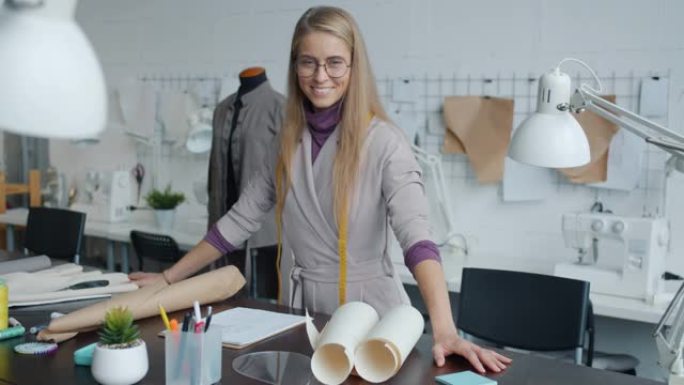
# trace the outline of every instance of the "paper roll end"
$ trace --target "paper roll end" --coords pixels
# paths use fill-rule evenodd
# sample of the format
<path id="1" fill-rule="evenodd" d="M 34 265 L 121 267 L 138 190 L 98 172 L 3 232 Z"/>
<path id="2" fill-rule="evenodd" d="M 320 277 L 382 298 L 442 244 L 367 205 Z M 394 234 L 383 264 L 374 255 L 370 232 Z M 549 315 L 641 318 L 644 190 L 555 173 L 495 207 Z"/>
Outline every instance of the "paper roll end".
<path id="1" fill-rule="evenodd" d="M 326 344 L 316 349 L 311 359 L 311 370 L 317 380 L 326 385 L 335 385 L 343 383 L 350 374 L 353 368 L 353 358 L 347 349 L 343 346 L 339 344 Z"/>

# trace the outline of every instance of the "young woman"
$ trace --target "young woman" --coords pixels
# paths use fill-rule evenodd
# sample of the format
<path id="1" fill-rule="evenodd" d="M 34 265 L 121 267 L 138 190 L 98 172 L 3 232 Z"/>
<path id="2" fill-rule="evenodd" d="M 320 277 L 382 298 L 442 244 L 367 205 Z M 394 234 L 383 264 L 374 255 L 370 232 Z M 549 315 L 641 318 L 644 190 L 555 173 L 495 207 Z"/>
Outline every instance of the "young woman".
<path id="1" fill-rule="evenodd" d="M 332 7 L 316 7 L 307 10 L 296 25 L 292 41 L 288 80 L 288 96 L 285 119 L 274 149 L 259 172 L 253 175 L 234 207 L 212 227 L 205 238 L 176 264 L 161 274 L 135 273 L 129 277 L 142 285 L 161 279 L 171 283 L 189 276 L 245 240 L 259 228 L 262 216 L 275 205 L 277 223 L 293 251 L 295 264 L 292 274 L 295 299 L 311 311 L 332 313 L 339 304 L 349 301 L 363 301 L 371 305 L 381 314 L 395 306 L 409 301 L 388 254 L 388 233 L 391 227 L 404 250 L 405 262 L 414 275 L 429 312 L 434 338 L 433 356 L 438 366 L 443 366 L 446 355 L 454 353 L 465 356 L 480 373 L 488 369 L 497 373 L 510 363 L 510 359 L 460 338 L 455 327 L 437 246 L 430 239 L 427 203 L 422 183 L 420 169 L 401 130 L 390 123 L 380 103 L 363 39 L 353 18 L 345 11 Z"/>

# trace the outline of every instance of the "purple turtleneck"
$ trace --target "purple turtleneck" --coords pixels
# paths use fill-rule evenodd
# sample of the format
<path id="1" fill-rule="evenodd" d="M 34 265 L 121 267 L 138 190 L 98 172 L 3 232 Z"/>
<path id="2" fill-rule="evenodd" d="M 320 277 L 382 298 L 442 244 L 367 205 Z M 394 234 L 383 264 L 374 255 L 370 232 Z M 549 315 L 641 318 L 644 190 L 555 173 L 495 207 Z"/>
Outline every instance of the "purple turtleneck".
<path id="1" fill-rule="evenodd" d="M 316 109 L 310 102 L 306 101 L 304 105 L 304 109 L 305 115 L 312 138 L 312 164 L 313 164 L 326 140 L 334 131 L 341 119 L 342 104 L 341 100 L 329 107 L 321 109 Z M 409 247 L 404 254 L 404 260 L 405 264 L 413 274 L 416 265 L 425 260 L 434 260 L 441 262 L 439 251 L 436 244 L 430 240 L 420 240 Z M 235 247 L 222 236 L 215 223 L 204 238 L 205 240 L 224 254 L 234 251 Z"/>
<path id="2" fill-rule="evenodd" d="M 304 110 L 306 119 L 312 138 L 312 164 L 317 157 L 320 150 L 328 138 L 334 131 L 341 119 L 342 105 L 342 100 L 328 107 L 321 109 L 316 109 L 308 100 L 304 104 Z"/>

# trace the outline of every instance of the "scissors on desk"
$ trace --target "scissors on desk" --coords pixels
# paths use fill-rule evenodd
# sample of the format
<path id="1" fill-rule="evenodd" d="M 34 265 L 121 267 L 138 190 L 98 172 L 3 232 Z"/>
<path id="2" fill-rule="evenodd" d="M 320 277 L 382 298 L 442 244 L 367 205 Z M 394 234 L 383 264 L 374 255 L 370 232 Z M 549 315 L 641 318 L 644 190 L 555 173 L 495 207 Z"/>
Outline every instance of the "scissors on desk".
<path id="1" fill-rule="evenodd" d="M 142 183 L 144 179 L 145 174 L 145 170 L 144 166 L 140 163 L 138 163 L 133 167 L 132 171 L 133 177 L 134 177 L 137 184 L 137 198 L 136 203 L 139 204 L 141 192 Z"/>

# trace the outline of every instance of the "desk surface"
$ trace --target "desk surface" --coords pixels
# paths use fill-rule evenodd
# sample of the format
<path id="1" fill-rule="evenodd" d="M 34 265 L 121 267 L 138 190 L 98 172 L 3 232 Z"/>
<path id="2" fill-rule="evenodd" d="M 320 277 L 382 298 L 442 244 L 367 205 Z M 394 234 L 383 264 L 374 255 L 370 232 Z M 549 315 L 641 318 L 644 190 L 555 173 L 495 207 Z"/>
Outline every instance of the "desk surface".
<path id="1" fill-rule="evenodd" d="M 198 219 L 193 219 L 176 217 L 174 228 L 169 231 L 164 231 L 157 227 L 152 217 L 144 218 L 137 216 L 132 216 L 131 220 L 124 222 L 115 223 L 93 220 L 86 217 L 86 222 L 84 232 L 86 236 L 98 237 L 120 242 L 130 242 L 130 230 L 137 230 L 155 233 L 160 233 L 168 235 L 174 238 L 181 248 L 188 249 L 196 245 L 203 237 L 206 233 L 206 221 L 203 222 Z M 0 223 L 19 226 L 25 226 L 27 221 L 28 213 L 28 209 L 24 208 L 11 209 L 0 215 Z"/>
<path id="2" fill-rule="evenodd" d="M 15 354 L 12 350 L 14 345 L 25 341 L 25 337 L 0 342 L 0 356 L 3 363 L 0 367 L 0 379 L 13 384 L 40 384 L 48 382 L 58 384 L 95 384 L 89 367 L 74 366 L 73 361 L 73 350 L 96 341 L 97 337 L 94 332 L 80 334 L 74 339 L 62 343 L 56 354 L 44 356 L 26 356 Z M 632 385 L 659 384 L 650 380 L 586 367 L 535 356 L 506 352 L 515 362 L 502 374 L 490 376 L 501 385 L 569 384 Z M 404 385 L 433 384 L 435 375 L 471 369 L 464 359 L 451 356 L 443 368 L 438 368 L 432 364 L 431 347 L 431 337 L 423 335 L 397 375 L 387 383 Z M 223 367 L 221 383 L 248 385 L 261 383 L 242 376 L 232 369 L 232 360 L 243 353 L 274 350 L 299 352 L 311 357 L 312 351 L 303 325 L 241 350 L 223 349 Z M 139 321 L 141 333 L 148 346 L 150 367 L 147 375 L 139 384 L 164 384 L 164 340 L 156 336 L 163 324 L 157 317 Z M 246 306 L 287 312 L 289 308 L 246 299 L 231 299 L 216 307 L 218 311 L 234 306 Z M 11 314 L 28 326 L 44 321 L 49 312 L 24 309 Z M 344 384 L 368 384 L 358 378 L 350 377 Z M 318 316 L 315 321 L 318 327 L 322 327 L 328 317 Z"/>

